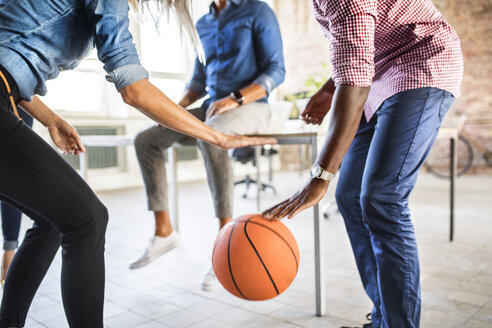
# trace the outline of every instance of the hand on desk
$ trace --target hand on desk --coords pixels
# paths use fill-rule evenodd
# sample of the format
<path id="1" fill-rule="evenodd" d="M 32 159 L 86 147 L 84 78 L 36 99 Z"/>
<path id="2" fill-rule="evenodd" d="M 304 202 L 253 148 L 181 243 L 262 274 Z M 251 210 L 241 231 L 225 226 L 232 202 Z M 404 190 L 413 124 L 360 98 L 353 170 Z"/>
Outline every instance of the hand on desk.
<path id="1" fill-rule="evenodd" d="M 266 219 L 273 220 L 280 220 L 285 217 L 292 218 L 300 212 L 317 204 L 324 196 L 327 190 L 329 183 L 328 181 L 316 178 L 311 178 L 308 183 L 288 199 L 266 210 L 262 214 Z"/>
<path id="2" fill-rule="evenodd" d="M 206 119 L 208 119 L 215 115 L 220 115 L 227 111 L 237 108 L 239 106 L 238 102 L 237 102 L 229 96 L 212 102 L 206 112 Z"/>

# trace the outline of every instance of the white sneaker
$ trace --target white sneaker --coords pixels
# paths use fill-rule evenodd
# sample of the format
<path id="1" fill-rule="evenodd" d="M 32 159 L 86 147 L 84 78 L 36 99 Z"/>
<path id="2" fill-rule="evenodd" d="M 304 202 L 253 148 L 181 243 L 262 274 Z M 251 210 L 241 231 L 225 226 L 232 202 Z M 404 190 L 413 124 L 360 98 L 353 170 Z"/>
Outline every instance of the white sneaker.
<path id="1" fill-rule="evenodd" d="M 129 269 L 136 269 L 147 265 L 162 255 L 176 247 L 180 244 L 180 239 L 178 234 L 175 230 L 171 234 L 166 237 L 154 236 L 150 241 L 149 245 L 142 256 L 136 261 L 130 264 Z"/>
<path id="2" fill-rule="evenodd" d="M 220 283 L 215 275 L 212 264 L 209 268 L 208 270 L 203 277 L 201 281 L 201 286 L 202 290 L 210 292 L 216 290 L 220 287 Z"/>

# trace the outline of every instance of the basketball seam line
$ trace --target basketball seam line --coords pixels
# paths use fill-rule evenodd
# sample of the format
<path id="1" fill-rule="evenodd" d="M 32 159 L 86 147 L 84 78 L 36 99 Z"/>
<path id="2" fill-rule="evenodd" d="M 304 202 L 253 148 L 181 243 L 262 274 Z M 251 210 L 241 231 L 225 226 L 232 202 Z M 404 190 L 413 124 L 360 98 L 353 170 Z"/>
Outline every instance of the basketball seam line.
<path id="1" fill-rule="evenodd" d="M 244 229 L 245 234 L 248 240 L 255 252 L 257 256 L 262 264 L 264 268 L 274 287 L 277 294 L 278 295 L 280 294 L 276 285 L 268 269 L 262 259 L 259 253 L 255 247 L 249 236 L 247 232 L 247 225 L 250 221 L 249 220 L 245 222 Z"/>
<path id="2" fill-rule="evenodd" d="M 237 221 L 234 225 L 231 232 L 228 243 L 228 264 L 231 277 L 234 284 L 237 290 L 243 297 L 243 298 L 248 299 L 239 288 L 234 278 L 234 277 L 231 265 L 230 256 L 230 249 L 232 236 L 235 229 L 237 225 L 240 221 Z"/>
<path id="3" fill-rule="evenodd" d="M 250 220 L 249 218 L 247 222 L 253 223 L 264 227 L 265 228 L 276 234 L 277 236 L 283 240 L 290 250 L 296 262 L 296 267 L 298 268 L 299 265 L 297 257 L 294 251 L 290 245 L 279 233 L 267 226 L 261 223 L 253 221 L 248 221 Z"/>

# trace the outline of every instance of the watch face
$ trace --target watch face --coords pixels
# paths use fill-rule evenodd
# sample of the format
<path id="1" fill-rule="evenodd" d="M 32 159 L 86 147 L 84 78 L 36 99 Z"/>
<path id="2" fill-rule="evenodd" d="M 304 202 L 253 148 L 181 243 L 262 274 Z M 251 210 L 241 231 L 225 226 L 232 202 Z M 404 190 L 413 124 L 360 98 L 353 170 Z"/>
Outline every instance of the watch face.
<path id="1" fill-rule="evenodd" d="M 320 172 L 321 172 L 321 168 L 320 168 L 319 164 L 314 164 L 311 169 L 310 174 L 312 177 L 316 177 L 319 176 Z"/>

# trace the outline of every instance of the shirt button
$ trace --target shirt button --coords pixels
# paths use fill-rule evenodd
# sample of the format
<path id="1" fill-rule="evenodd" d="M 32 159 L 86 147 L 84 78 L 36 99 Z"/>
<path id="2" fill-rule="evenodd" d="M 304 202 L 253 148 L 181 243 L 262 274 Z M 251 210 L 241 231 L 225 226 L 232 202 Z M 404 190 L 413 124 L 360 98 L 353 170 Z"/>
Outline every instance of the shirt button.
<path id="1" fill-rule="evenodd" d="M 64 71 L 64 67 L 62 66 L 60 66 L 58 67 L 59 71 Z"/>
<path id="2" fill-rule="evenodd" d="M 106 75 L 105 78 L 108 82 L 114 82 L 114 78 L 112 76 L 108 75 Z"/>

